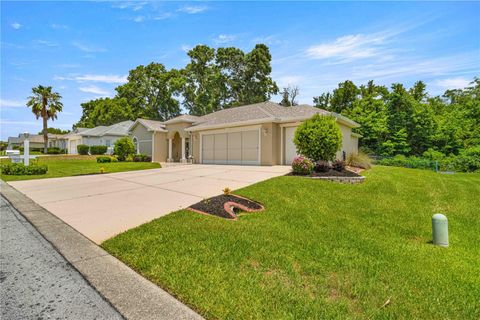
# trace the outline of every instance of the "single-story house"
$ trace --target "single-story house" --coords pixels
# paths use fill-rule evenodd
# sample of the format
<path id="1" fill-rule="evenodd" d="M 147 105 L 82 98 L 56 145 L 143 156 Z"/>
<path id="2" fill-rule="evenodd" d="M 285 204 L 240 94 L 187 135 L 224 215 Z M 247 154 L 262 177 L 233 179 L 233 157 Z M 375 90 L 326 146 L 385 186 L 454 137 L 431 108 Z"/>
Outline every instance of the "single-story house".
<path id="1" fill-rule="evenodd" d="M 54 134 L 48 133 L 48 147 L 57 147 L 61 149 L 65 149 L 67 145 L 67 141 L 68 139 L 66 134 Z M 44 139 L 43 135 L 35 135 L 31 134 L 29 137 L 29 145 L 30 149 L 40 149 L 44 148 Z M 19 134 L 18 137 L 8 137 L 8 145 L 7 149 L 12 150 L 10 149 L 23 147 L 24 142 L 25 138 L 24 134 Z"/>
<path id="2" fill-rule="evenodd" d="M 290 165 L 297 152 L 293 140 L 295 130 L 300 123 L 316 114 L 326 115 L 332 115 L 336 118 L 343 137 L 342 146 L 337 154 L 337 158 L 342 159 L 352 153 L 358 153 L 358 143 L 359 135 L 351 131 L 360 125 L 343 116 L 307 105 L 285 107 L 273 102 L 259 103 L 226 109 L 199 117 L 190 115 L 182 115 L 164 122 L 141 119 L 137 119 L 132 125 L 129 130 L 136 147 L 138 153 L 149 154 L 155 162 L 187 162 L 190 158 L 194 163 L 213 164 L 269 165 L 277 165 L 281 164 Z"/>
<path id="3" fill-rule="evenodd" d="M 125 136 L 128 136 L 128 131 L 134 121 L 124 121 L 119 123 L 108 126 L 99 126 L 92 128 L 77 128 L 67 135 L 68 141 L 68 154 L 77 154 L 77 146 L 82 144 L 90 146 L 97 145 L 102 145 L 107 146 L 111 150 L 116 140 Z"/>

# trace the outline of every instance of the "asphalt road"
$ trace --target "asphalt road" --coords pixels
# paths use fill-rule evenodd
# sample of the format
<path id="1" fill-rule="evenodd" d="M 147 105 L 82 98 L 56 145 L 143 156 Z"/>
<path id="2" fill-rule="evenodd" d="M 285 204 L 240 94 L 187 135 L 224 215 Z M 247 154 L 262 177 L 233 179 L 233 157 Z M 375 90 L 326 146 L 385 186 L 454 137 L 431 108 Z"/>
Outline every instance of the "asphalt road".
<path id="1" fill-rule="evenodd" d="M 76 319 L 123 319 L 121 315 L 93 289 L 77 271 L 33 228 L 31 224 L 27 221 L 1 197 L 0 222 L 0 293 L 1 319 Z"/>

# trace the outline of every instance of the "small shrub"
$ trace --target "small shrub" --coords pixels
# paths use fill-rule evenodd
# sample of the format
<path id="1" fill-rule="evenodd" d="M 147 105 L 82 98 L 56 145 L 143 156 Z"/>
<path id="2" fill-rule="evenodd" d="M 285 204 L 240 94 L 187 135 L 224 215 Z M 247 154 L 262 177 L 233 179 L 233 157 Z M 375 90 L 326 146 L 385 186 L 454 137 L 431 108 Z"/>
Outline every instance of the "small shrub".
<path id="1" fill-rule="evenodd" d="M 229 188 L 227 187 L 222 190 L 224 195 L 230 195 L 232 190 Z"/>
<path id="2" fill-rule="evenodd" d="M 332 164 L 332 168 L 335 170 L 339 172 L 343 171 L 345 168 L 345 162 L 341 160 L 335 160 Z"/>
<path id="3" fill-rule="evenodd" d="M 292 163 L 292 165 L 293 173 L 301 175 L 306 175 L 311 174 L 314 168 L 314 166 L 313 162 L 309 159 L 303 156 L 298 156 L 296 157 L 295 157 Z"/>
<path id="4" fill-rule="evenodd" d="M 95 146 L 90 146 L 90 154 L 95 155 L 102 155 L 106 153 L 107 151 L 107 146 L 99 145 L 93 145 Z"/>
<path id="5" fill-rule="evenodd" d="M 88 155 L 89 150 L 89 146 L 88 145 L 80 144 L 81 145 L 77 145 L 77 150 L 78 154 L 83 155 Z"/>
<path id="6" fill-rule="evenodd" d="M 118 158 L 115 156 L 111 156 L 110 159 L 111 157 L 111 162 L 118 162 Z"/>
<path id="7" fill-rule="evenodd" d="M 135 152 L 135 147 L 130 137 L 124 137 L 119 139 L 115 142 L 114 149 L 114 154 L 117 155 L 119 161 L 125 161 L 127 157 L 133 155 Z"/>
<path id="8" fill-rule="evenodd" d="M 362 152 L 357 153 L 359 154 L 350 154 L 347 158 L 346 163 L 348 166 L 366 169 L 370 169 L 371 167 L 371 161 L 370 157 L 366 154 Z"/>
<path id="9" fill-rule="evenodd" d="M 331 116 L 322 116 L 317 114 L 299 125 L 295 132 L 294 142 L 297 148 L 298 153 L 316 161 L 319 160 L 331 161 L 335 159 L 336 152 L 340 149 L 342 142 L 342 134 L 340 129 L 336 122 L 335 118 Z"/>
<path id="10" fill-rule="evenodd" d="M 331 168 L 331 167 L 328 161 L 320 160 L 315 163 L 314 171 L 317 172 L 328 172 Z"/>
<path id="11" fill-rule="evenodd" d="M 32 165 L 26 166 L 22 163 L 5 163 L 0 166 L 2 174 L 9 175 L 42 175 L 47 173 L 48 169 L 49 168 L 45 165 Z"/>
<path id="12" fill-rule="evenodd" d="M 151 156 L 150 156 L 143 154 L 136 154 L 138 155 L 133 155 L 133 162 L 151 162 Z"/>
<path id="13" fill-rule="evenodd" d="M 102 167 L 101 166 L 100 171 L 101 174 L 105 173 L 105 169 L 106 168 Z"/>
<path id="14" fill-rule="evenodd" d="M 112 162 L 112 158 L 108 156 L 100 156 L 96 158 L 97 163 L 107 163 Z"/>

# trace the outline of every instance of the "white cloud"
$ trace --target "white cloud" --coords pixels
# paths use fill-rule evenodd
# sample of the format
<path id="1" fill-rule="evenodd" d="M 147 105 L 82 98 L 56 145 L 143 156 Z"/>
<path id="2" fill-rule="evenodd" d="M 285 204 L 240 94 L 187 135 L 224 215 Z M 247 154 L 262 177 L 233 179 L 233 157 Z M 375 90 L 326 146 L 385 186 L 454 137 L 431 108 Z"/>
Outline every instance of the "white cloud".
<path id="1" fill-rule="evenodd" d="M 53 29 L 58 29 L 56 30 L 61 29 L 65 30 L 69 29 L 67 25 L 61 24 L 56 24 L 54 23 L 49 26 Z"/>
<path id="2" fill-rule="evenodd" d="M 217 38 L 213 39 L 213 42 L 218 45 L 219 44 L 223 44 L 231 42 L 235 40 L 236 40 L 237 36 L 232 34 L 220 34 Z"/>
<path id="3" fill-rule="evenodd" d="M 179 12 L 183 12 L 189 14 L 196 14 L 201 13 L 207 10 L 208 8 L 205 6 L 185 6 L 183 7 L 178 9 Z"/>
<path id="4" fill-rule="evenodd" d="M 433 81 L 433 85 L 440 87 L 444 89 L 462 89 L 468 86 L 472 80 L 461 77 L 454 77 L 452 78 L 440 79 Z"/>
<path id="5" fill-rule="evenodd" d="M 108 96 L 110 95 L 110 92 L 108 91 L 93 85 L 86 87 L 79 87 L 78 89 L 83 92 L 95 94 L 97 95 Z"/>
<path id="6" fill-rule="evenodd" d="M 153 16 L 153 20 L 163 20 L 173 17 L 173 14 L 169 12 L 165 12 L 163 13 L 157 14 L 154 18 Z"/>
<path id="7" fill-rule="evenodd" d="M 54 76 L 54 80 L 58 80 L 60 81 L 67 80 L 81 82 L 97 82 L 108 83 L 121 84 L 127 82 L 127 76 L 111 75 L 96 75 L 88 74 L 90 75 L 72 76 L 68 77 L 58 76 Z"/>
<path id="8" fill-rule="evenodd" d="M 12 28 L 16 30 L 20 29 L 22 26 L 21 24 L 17 22 L 13 22 L 11 25 Z"/>
<path id="9" fill-rule="evenodd" d="M 16 100 L 4 99 L 0 99 L 0 107 L 3 108 L 11 108 L 24 107 L 26 106 L 26 102 L 24 101 Z"/>
<path id="10" fill-rule="evenodd" d="M 113 4 L 112 6 L 113 8 L 124 9 L 130 9 L 134 11 L 138 11 L 142 9 L 148 2 L 132 1 L 126 1 L 122 2 L 118 2 Z"/>
<path id="11" fill-rule="evenodd" d="M 350 61 L 360 59 L 373 57 L 381 54 L 382 45 L 387 41 L 389 35 L 379 33 L 368 35 L 364 34 L 348 35 L 337 38 L 335 41 L 323 43 L 309 47 L 306 51 L 306 54 L 310 57 L 316 59 L 327 59 L 331 58 L 346 61 Z"/>
<path id="12" fill-rule="evenodd" d="M 72 43 L 72 45 L 84 52 L 91 53 L 99 52 L 103 52 L 107 51 L 105 48 L 97 47 L 78 42 L 77 43 L 76 41 Z"/>
<path id="13" fill-rule="evenodd" d="M 193 48 L 189 45 L 184 44 L 184 45 L 181 46 L 181 50 L 185 52 L 187 52 L 191 50 Z"/>
<path id="14" fill-rule="evenodd" d="M 279 39 L 277 35 L 269 35 L 267 36 L 262 36 L 254 38 L 253 41 L 255 43 L 260 43 L 265 44 L 270 46 L 286 44 L 289 42 L 287 40 L 283 40 Z"/>
<path id="15" fill-rule="evenodd" d="M 304 79 L 303 76 L 295 75 L 288 75 L 284 76 L 276 77 L 274 78 L 280 87 L 286 87 L 290 85 L 297 85 Z"/>
<path id="16" fill-rule="evenodd" d="M 51 48 L 60 46 L 58 44 L 47 40 L 43 40 L 39 39 L 40 40 L 35 40 L 34 43 L 35 45 L 40 46 L 51 47 Z"/>
<path id="17" fill-rule="evenodd" d="M 137 16 L 133 18 L 132 17 L 132 21 L 137 22 L 143 22 L 145 20 L 145 16 Z"/>

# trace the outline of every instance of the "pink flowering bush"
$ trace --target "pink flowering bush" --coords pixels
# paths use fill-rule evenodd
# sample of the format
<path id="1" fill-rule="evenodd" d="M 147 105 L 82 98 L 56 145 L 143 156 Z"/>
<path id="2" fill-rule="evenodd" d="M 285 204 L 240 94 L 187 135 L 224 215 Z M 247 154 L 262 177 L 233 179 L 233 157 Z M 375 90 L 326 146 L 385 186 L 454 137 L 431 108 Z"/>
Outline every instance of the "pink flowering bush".
<path id="1" fill-rule="evenodd" d="M 293 173 L 301 175 L 306 175 L 311 174 L 314 168 L 314 164 L 310 159 L 303 156 L 299 156 L 295 157 L 292 163 L 292 165 Z"/>

